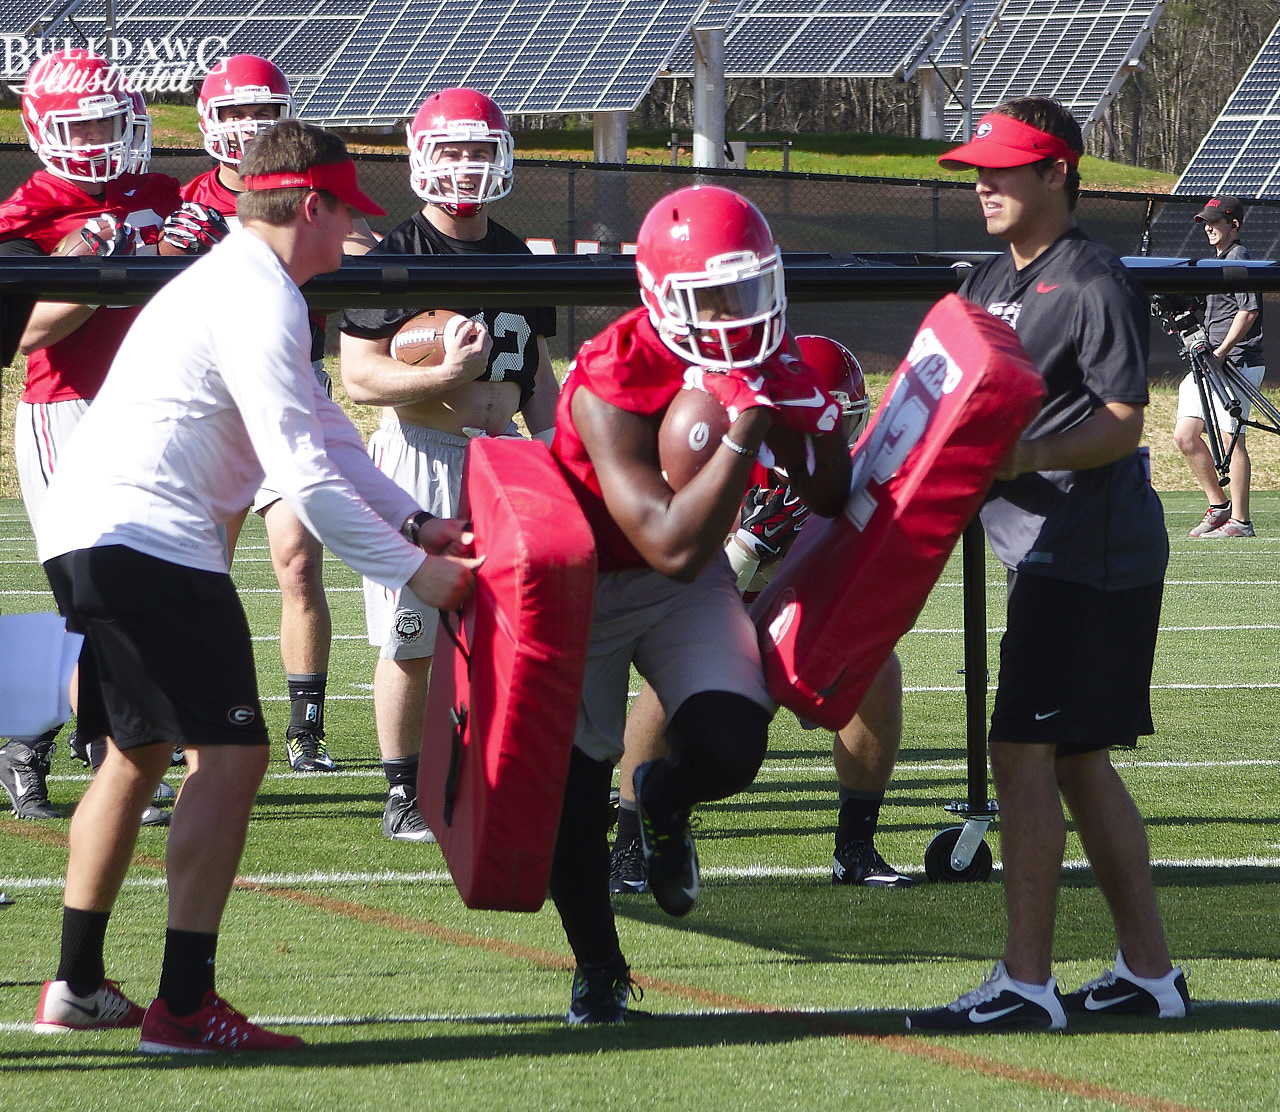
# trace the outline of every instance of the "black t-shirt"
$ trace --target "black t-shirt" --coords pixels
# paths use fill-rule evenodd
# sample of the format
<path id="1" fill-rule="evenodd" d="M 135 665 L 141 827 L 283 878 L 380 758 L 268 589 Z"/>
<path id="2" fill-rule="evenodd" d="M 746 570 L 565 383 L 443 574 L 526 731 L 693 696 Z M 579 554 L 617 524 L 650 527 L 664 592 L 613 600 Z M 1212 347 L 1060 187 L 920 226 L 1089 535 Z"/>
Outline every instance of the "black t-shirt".
<path id="1" fill-rule="evenodd" d="M 1025 350 L 1046 381 L 1046 400 L 1022 438 L 1032 439 L 1073 428 L 1107 402 L 1147 404 L 1148 300 L 1112 251 L 1072 228 L 1020 272 L 1007 252 L 979 266 L 966 279 L 959 293 L 1013 326 Z M 1136 453 L 1108 465 L 1090 470 L 1033 472 L 993 486 L 981 516 L 996 555 L 1011 569 L 1115 591 L 1161 581 L 1169 552 L 1162 507 L 1148 480 L 1143 459 Z"/>
<path id="2" fill-rule="evenodd" d="M 20 340 L 35 302 L 34 298 L 13 293 L 0 294 L 0 367 L 8 366 L 16 355 Z M 44 252 L 34 241 L 25 239 L 12 239 L 0 243 L 0 257 L 43 256 Z"/>
<path id="3" fill-rule="evenodd" d="M 514 381 L 521 387 L 520 407 L 524 406 L 532 395 L 539 359 L 537 338 L 556 335 L 555 309 L 551 307 L 484 309 L 470 316 L 485 325 L 493 341 L 486 371 L 477 380 Z M 531 254 L 525 242 L 490 218 L 485 237 L 476 241 L 461 241 L 448 236 L 436 229 L 420 211 L 398 226 L 373 248 L 370 254 L 443 255 L 485 254 Z M 339 324 L 342 332 L 369 340 L 389 337 L 420 311 L 448 307 L 434 304 L 417 309 L 347 309 Z"/>
<path id="4" fill-rule="evenodd" d="M 1205 326 L 1210 343 L 1216 348 L 1226 336 L 1239 311 L 1256 311 L 1258 315 L 1242 341 L 1234 345 L 1227 355 L 1227 363 L 1235 367 L 1263 365 L 1262 300 L 1256 292 L 1209 294 L 1206 299 Z M 1220 258 L 1224 260 L 1247 259 L 1252 257 L 1247 249 L 1237 241 Z"/>

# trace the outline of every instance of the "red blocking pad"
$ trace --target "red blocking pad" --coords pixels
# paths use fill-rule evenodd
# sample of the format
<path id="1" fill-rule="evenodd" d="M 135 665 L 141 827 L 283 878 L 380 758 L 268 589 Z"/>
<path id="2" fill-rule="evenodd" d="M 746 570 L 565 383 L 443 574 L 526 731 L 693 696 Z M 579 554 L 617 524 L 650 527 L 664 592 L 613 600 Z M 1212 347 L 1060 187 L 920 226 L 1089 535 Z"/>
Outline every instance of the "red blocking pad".
<path id="1" fill-rule="evenodd" d="M 929 312 L 888 388 L 868 430 L 852 453 L 851 493 L 842 514 L 831 520 L 811 516 L 772 580 L 750 609 L 759 635 L 770 696 L 801 716 L 835 731 L 850 722 L 875 674 L 917 617 L 966 524 L 979 509 L 998 466 L 1040 407 L 1044 383 L 1008 325 L 955 295 L 948 295 Z"/>
<path id="2" fill-rule="evenodd" d="M 477 554 L 484 556 L 475 593 L 459 613 L 443 615 L 435 646 L 418 782 L 420 811 L 438 840 L 463 903 L 472 908 L 535 912 L 545 900 L 584 674 L 594 592 L 596 563 L 593 536 L 559 469 L 544 443 L 510 438 L 476 438 L 467 447 L 460 515 L 472 521 Z"/>

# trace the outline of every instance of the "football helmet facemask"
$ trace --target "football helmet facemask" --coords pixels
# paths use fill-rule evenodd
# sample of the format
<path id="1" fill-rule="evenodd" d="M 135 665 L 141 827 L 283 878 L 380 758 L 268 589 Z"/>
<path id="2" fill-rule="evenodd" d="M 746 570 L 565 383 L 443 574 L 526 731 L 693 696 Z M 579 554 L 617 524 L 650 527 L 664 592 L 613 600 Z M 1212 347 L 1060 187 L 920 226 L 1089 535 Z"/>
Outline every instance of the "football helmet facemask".
<path id="1" fill-rule="evenodd" d="M 714 369 L 744 368 L 759 365 L 777 350 L 784 337 L 786 304 L 781 257 L 765 218 L 753 204 L 733 191 L 713 186 L 696 186 L 676 191 L 659 201 L 648 213 L 637 236 L 636 263 L 643 301 L 656 332 L 667 347 L 691 363 Z"/>
<path id="2" fill-rule="evenodd" d="M 406 128 L 411 188 L 425 202 L 443 207 L 447 211 L 463 217 L 475 216 L 483 205 L 503 198 L 511 191 L 515 148 L 505 115 L 489 96 L 469 88 L 451 88 L 435 93 L 424 102 Z M 492 144 L 492 155 L 487 159 L 446 157 L 450 144 Z"/>
<path id="3" fill-rule="evenodd" d="M 795 337 L 795 343 L 801 358 L 806 365 L 818 374 L 824 388 L 840 403 L 842 411 L 842 424 L 850 447 L 856 443 L 867 423 L 870 405 L 861 366 L 851 351 L 833 339 L 818 335 L 802 335 Z"/>
<path id="4" fill-rule="evenodd" d="M 144 98 L 138 89 L 129 89 L 132 114 L 132 129 L 128 173 L 141 174 L 148 172 L 152 154 L 152 122 L 147 110 Z"/>
<path id="5" fill-rule="evenodd" d="M 273 62 L 255 55 L 239 54 L 221 60 L 206 74 L 197 99 L 198 120 L 204 141 L 204 149 L 214 158 L 235 167 L 239 165 L 244 149 L 254 136 L 283 119 L 294 117 L 296 104 L 286 77 Z M 221 120 L 221 109 L 250 105 L 273 105 L 279 108 L 274 118 Z"/>
<path id="6" fill-rule="evenodd" d="M 22 118 L 30 146 L 48 170 L 65 179 L 87 183 L 101 183 L 115 179 L 129 169 L 134 117 L 124 72 L 104 58 L 86 49 L 73 48 L 44 55 L 28 72 L 22 91 Z M 90 140 L 85 137 L 86 128 L 95 132 Z"/>

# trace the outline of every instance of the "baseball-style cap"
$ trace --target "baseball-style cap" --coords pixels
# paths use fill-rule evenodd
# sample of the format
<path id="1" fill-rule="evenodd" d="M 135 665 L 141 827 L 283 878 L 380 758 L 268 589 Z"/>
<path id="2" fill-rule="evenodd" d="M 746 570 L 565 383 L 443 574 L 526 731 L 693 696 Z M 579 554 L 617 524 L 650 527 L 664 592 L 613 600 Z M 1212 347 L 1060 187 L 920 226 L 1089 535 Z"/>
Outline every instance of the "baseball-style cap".
<path id="1" fill-rule="evenodd" d="M 371 216 L 385 216 L 385 210 L 363 192 L 358 186 L 355 163 L 349 159 L 340 162 L 313 166 L 301 172 L 290 171 L 245 176 L 243 180 L 247 189 L 253 191 L 293 188 L 307 188 L 328 192 L 346 205 Z"/>
<path id="2" fill-rule="evenodd" d="M 1206 204 L 1203 210 L 1196 214 L 1193 219 L 1197 223 L 1221 219 L 1234 220 L 1238 223 L 1243 223 L 1243 206 L 1237 198 L 1229 196 L 1211 198 Z"/>
<path id="3" fill-rule="evenodd" d="M 1080 155 L 1061 139 L 1009 116 L 992 113 L 984 116 L 979 122 L 971 141 L 945 153 L 937 161 L 944 169 L 961 170 L 973 168 L 1009 168 L 1028 165 L 1050 158 L 1063 158 L 1073 167 L 1079 164 Z"/>

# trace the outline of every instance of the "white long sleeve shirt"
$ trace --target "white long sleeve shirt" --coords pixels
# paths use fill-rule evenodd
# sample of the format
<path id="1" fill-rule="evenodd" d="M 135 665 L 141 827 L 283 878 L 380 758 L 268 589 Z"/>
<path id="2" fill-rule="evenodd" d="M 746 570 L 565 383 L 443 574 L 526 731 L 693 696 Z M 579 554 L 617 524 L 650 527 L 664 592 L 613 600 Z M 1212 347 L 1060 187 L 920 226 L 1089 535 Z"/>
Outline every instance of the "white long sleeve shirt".
<path id="1" fill-rule="evenodd" d="M 316 382 L 311 369 L 311 341 L 304 298 L 266 242 L 240 228 L 157 293 L 142 312 L 119 348 L 103 387 L 58 459 L 36 530 L 39 560 L 86 548 L 119 544 L 170 562 L 202 570 L 227 572 L 227 559 L 216 528 L 249 505 L 266 472 L 291 509 L 334 554 L 360 574 L 394 590 L 404 586 L 425 557 L 399 533 L 399 526 L 419 508 L 411 497 L 374 467 L 353 424 Z"/>

